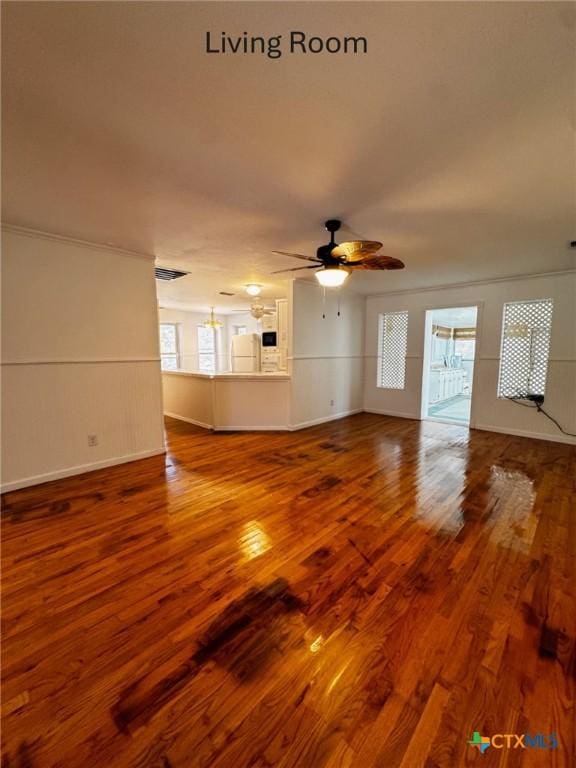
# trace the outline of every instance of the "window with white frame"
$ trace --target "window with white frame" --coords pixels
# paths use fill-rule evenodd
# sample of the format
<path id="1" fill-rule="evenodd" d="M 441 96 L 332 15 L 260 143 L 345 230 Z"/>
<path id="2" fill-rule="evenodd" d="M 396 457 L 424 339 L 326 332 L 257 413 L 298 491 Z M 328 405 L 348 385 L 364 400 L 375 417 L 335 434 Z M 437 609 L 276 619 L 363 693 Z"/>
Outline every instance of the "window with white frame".
<path id="1" fill-rule="evenodd" d="M 233 325 L 233 335 L 245 335 L 247 332 L 247 326 L 245 325 Z"/>
<path id="2" fill-rule="evenodd" d="M 177 324 L 171 323 L 160 323 L 160 342 L 161 364 L 162 370 L 176 370 L 180 368 L 180 356 L 179 347 L 178 328 Z"/>
<path id="3" fill-rule="evenodd" d="M 553 308 L 553 299 L 541 300 L 512 302 L 504 304 L 498 393 L 498 397 L 520 397 L 529 394 L 545 395 Z"/>
<path id="4" fill-rule="evenodd" d="M 209 373 L 216 373 L 216 330 L 213 328 L 199 325 L 197 329 L 198 353 L 198 367 L 200 372 Z"/>
<path id="5" fill-rule="evenodd" d="M 396 389 L 405 389 L 405 377 L 407 342 L 408 318 L 408 311 L 382 313 L 379 317 L 378 361 L 377 376 L 377 386 L 381 388 Z"/>

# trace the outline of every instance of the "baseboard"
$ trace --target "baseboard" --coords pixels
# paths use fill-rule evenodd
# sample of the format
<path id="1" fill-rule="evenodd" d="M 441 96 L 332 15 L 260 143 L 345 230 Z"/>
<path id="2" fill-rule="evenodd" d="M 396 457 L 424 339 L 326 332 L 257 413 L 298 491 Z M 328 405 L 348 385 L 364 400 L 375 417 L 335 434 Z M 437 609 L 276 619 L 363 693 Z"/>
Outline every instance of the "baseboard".
<path id="1" fill-rule="evenodd" d="M 363 408 L 359 408 L 325 417 L 320 418 L 288 426 L 286 429 L 294 431 L 307 428 L 321 424 L 341 419 L 353 415 L 358 414 L 363 412 Z"/>
<path id="2" fill-rule="evenodd" d="M 576 445 L 576 438 L 565 435 L 561 433 L 557 435 L 547 434 L 509 428 L 503 428 L 492 425 L 476 424 L 473 428 L 478 430 L 494 432 L 508 435 L 561 443 L 573 445 Z"/>
<path id="3" fill-rule="evenodd" d="M 159 455 L 165 454 L 165 448 L 135 453 L 91 463 L 68 468 L 25 478 L 0 485 L 0 492 L 4 493 L 23 488 L 37 485 L 89 472 Z"/>
<path id="4" fill-rule="evenodd" d="M 168 416 L 168 417 L 188 423 L 210 430 L 214 429 L 213 425 L 206 423 L 187 417 L 170 412 L 164 411 L 164 416 Z"/>
<path id="5" fill-rule="evenodd" d="M 209 424 L 193 419 L 165 411 L 163 415 L 209 430 L 216 432 L 237 431 L 252 431 L 256 432 L 261 431 L 285 431 L 288 429 L 287 425 L 275 426 L 250 426 L 214 425 Z"/>
<path id="6" fill-rule="evenodd" d="M 523 437 L 567 444 L 576 444 L 576 438 L 561 434 L 553 435 L 509 428 L 504 428 L 492 425 L 476 424 L 470 424 L 468 428 L 485 431 L 489 431 L 506 435 Z M 419 417 L 406 413 L 389 411 L 380 409 L 375 409 L 365 408 L 363 412 L 420 421 Z M 455 426 L 460 426 L 455 422 L 442 422 L 439 420 L 433 420 L 437 423 L 453 424 Z"/>
<path id="7" fill-rule="evenodd" d="M 412 414 L 401 412 L 379 409 L 363 408 L 364 412 L 379 415 L 395 417 L 419 421 L 421 420 L 419 416 Z"/>
<path id="8" fill-rule="evenodd" d="M 246 432 L 275 431 L 286 431 L 290 429 L 287 425 L 273 426 L 234 426 L 220 425 L 213 428 L 215 432 L 239 431 Z"/>

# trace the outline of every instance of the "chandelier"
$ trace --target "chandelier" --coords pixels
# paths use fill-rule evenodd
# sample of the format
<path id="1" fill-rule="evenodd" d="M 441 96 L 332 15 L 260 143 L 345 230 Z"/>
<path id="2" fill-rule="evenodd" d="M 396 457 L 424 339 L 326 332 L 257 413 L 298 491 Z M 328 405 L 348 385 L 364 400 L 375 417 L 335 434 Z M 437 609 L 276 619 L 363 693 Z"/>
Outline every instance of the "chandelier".
<path id="1" fill-rule="evenodd" d="M 210 307 L 210 317 L 203 321 L 202 325 L 206 328 L 218 329 L 222 327 L 223 323 L 215 318 L 214 313 L 214 307 Z"/>

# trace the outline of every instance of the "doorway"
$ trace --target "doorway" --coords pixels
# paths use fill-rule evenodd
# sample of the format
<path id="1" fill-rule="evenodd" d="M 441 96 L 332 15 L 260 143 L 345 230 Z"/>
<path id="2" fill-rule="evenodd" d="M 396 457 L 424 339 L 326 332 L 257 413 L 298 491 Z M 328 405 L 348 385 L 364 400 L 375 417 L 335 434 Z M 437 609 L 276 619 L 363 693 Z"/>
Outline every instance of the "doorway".
<path id="1" fill-rule="evenodd" d="M 477 306 L 427 310 L 426 315 L 422 402 L 422 418 L 432 420 L 465 425 L 470 423 L 477 330 Z"/>

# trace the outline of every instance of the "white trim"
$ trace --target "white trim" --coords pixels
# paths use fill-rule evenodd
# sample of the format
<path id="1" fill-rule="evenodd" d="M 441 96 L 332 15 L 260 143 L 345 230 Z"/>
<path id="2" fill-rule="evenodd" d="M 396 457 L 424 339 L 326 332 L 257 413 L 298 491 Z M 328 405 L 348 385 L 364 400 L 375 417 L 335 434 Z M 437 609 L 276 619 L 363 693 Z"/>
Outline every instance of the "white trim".
<path id="1" fill-rule="evenodd" d="M 134 358 L 100 358 L 54 359 L 32 360 L 12 360 L 2 361 L 0 365 L 5 366 L 15 366 L 54 365 L 87 364 L 101 364 L 132 363 L 155 362 L 160 362 L 160 357 L 138 357 Z"/>
<path id="2" fill-rule="evenodd" d="M 416 414 L 412 414 L 404 412 L 400 412 L 382 409 L 372 408 L 363 408 L 364 412 L 379 415 L 395 417 L 419 421 L 422 419 Z"/>
<path id="3" fill-rule="evenodd" d="M 159 455 L 165 454 L 167 449 L 161 448 L 135 453 L 91 463 L 54 471 L 6 483 L 0 486 L 0 490 L 2 493 L 57 480 L 94 471 L 100 469 L 106 468 Z"/>
<path id="4" fill-rule="evenodd" d="M 250 373 L 246 374 L 238 373 L 222 373 L 216 374 L 212 377 L 216 382 L 227 381 L 242 381 L 275 382 L 285 382 L 291 380 L 291 376 L 285 373 L 279 373 L 274 372 L 270 373 Z"/>
<path id="5" fill-rule="evenodd" d="M 162 370 L 162 374 L 172 376 L 176 375 L 202 378 L 217 381 L 263 381 L 268 382 L 273 381 L 291 381 L 291 375 L 284 373 L 262 373 L 258 372 L 248 373 L 220 373 L 212 374 L 182 370 Z"/>
<path id="6" fill-rule="evenodd" d="M 38 238 L 107 252 L 129 257 L 155 261 L 156 256 L 152 254 L 130 250 L 115 246 L 80 239 L 64 235 L 42 231 L 27 227 L 1 222 L 0 229 L 9 233 L 32 238 Z"/>
<path id="7" fill-rule="evenodd" d="M 363 354 L 358 354 L 356 355 L 300 355 L 293 357 L 288 357 L 285 359 L 292 361 L 296 361 L 303 360 L 301 361 L 316 360 L 330 360 L 334 359 L 338 360 L 359 359 L 364 359 L 365 355 Z"/>
<path id="8" fill-rule="evenodd" d="M 561 433 L 557 435 L 507 428 L 498 427 L 493 425 L 477 424 L 474 426 L 460 423 L 453 421 L 442 421 L 433 417 L 421 420 L 418 416 L 400 412 L 396 412 L 379 409 L 364 408 L 364 412 L 374 414 L 401 418 L 420 421 L 433 421 L 437 423 L 444 423 L 453 426 L 460 426 L 467 429 L 476 429 L 482 431 L 488 431 L 511 436 L 516 436 L 575 445 L 576 439 Z"/>
<path id="9" fill-rule="evenodd" d="M 201 427 L 205 429 L 210 430 L 214 429 L 213 425 L 206 423 L 187 417 L 170 412 L 164 410 L 163 415 L 165 416 Z"/>
<path id="10" fill-rule="evenodd" d="M 160 363 L 160 357 L 84 357 L 73 360 L 69 358 L 37 360 L 3 360 L 0 365 L 70 365 L 90 363 Z M 292 378 L 288 373 L 203 373 L 192 371 L 161 371 L 171 376 L 195 376 L 206 379 L 236 379 L 246 381 L 288 381 Z M 334 355 L 330 357 L 317 357 L 307 356 L 285 358 L 289 360 L 311 360 L 354 359 L 377 360 L 379 355 Z M 576 363 L 576 357 L 559 356 L 551 357 L 547 361 L 551 363 Z M 475 360 L 498 361 L 501 359 L 496 355 L 481 355 Z M 422 355 L 406 355 L 406 360 L 422 360 Z"/>
<path id="11" fill-rule="evenodd" d="M 213 374 L 204 373 L 200 372 L 195 372 L 183 370 L 161 370 L 162 375 L 168 375 L 173 376 L 173 375 L 193 377 L 205 379 L 210 380 L 214 378 Z"/>
<path id="12" fill-rule="evenodd" d="M 504 282 L 512 282 L 527 279 L 545 278 L 572 274 L 576 274 L 576 269 L 572 268 L 568 269 L 528 274 L 518 274 L 488 279 L 448 284 L 402 289 L 380 293 L 368 294 L 363 294 L 367 300 L 382 297 L 446 290 L 449 289 L 457 289 L 494 284 Z"/>
<path id="13" fill-rule="evenodd" d="M 289 431 L 290 428 L 286 425 L 274 426 L 241 426 L 223 425 L 215 426 L 213 429 L 214 432 L 241 431 L 246 432 L 273 431 Z"/>
<path id="14" fill-rule="evenodd" d="M 478 430 L 494 432 L 504 434 L 511 436 L 516 436 L 547 441 L 564 443 L 576 445 L 576 438 L 560 433 L 558 435 L 521 430 L 510 428 L 504 428 L 492 425 L 477 424 L 472 428 Z"/>
<path id="15" fill-rule="evenodd" d="M 550 356 L 547 361 L 550 363 L 576 363 L 576 358 L 572 357 L 564 356 L 558 356 L 554 357 Z M 483 356 L 477 358 L 482 361 L 495 362 L 499 362 L 501 358 L 497 356 Z"/>
<path id="16" fill-rule="evenodd" d="M 406 354 L 405 357 L 406 360 L 411 359 L 421 360 L 422 359 L 422 355 L 410 354 Z M 379 359 L 379 355 L 375 354 L 367 354 L 363 355 L 364 359 L 374 359 L 378 360 Z"/>
<path id="17" fill-rule="evenodd" d="M 291 431 L 296 431 L 302 429 L 337 420 L 363 412 L 364 409 L 359 408 L 320 418 L 295 424 L 288 425 L 286 428 Z"/>
<path id="18" fill-rule="evenodd" d="M 576 358 L 571 356 L 549 356 L 549 362 L 576 362 Z M 475 358 L 475 361 L 499 361 L 500 357 L 492 355 L 480 355 Z M 362 358 L 366 360 L 378 360 L 378 354 L 365 354 L 363 355 L 348 356 L 351 358 Z M 406 354 L 406 359 L 422 360 L 424 356 L 417 354 Z M 296 358 L 286 358 L 291 360 L 298 359 L 330 359 L 332 358 L 302 357 L 298 357 Z M 475 306 L 479 306 L 479 304 L 473 305 Z M 343 355 L 343 359 L 347 358 Z M 465 306 L 472 306 L 468 304 Z M 479 333 L 476 337 L 477 340 Z"/>

